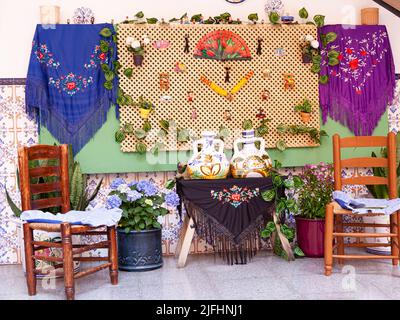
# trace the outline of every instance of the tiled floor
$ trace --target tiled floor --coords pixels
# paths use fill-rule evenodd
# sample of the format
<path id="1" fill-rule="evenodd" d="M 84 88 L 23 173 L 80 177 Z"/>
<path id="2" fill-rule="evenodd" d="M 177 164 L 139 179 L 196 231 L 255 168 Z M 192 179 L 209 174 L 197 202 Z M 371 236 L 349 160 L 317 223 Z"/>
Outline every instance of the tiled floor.
<path id="1" fill-rule="evenodd" d="M 203 255 L 189 256 L 187 268 L 177 270 L 174 258 L 170 257 L 166 258 L 163 268 L 154 271 L 143 273 L 120 272 L 120 281 L 118 286 L 113 286 L 109 283 L 108 272 L 102 271 L 76 281 L 76 299 L 221 299 L 355 299 L 400 299 L 400 269 L 392 266 L 390 261 L 386 260 L 372 261 L 353 261 L 342 267 L 336 266 L 332 277 L 324 277 L 323 272 L 323 260 L 306 258 L 300 259 L 289 263 L 274 256 L 269 252 L 263 252 L 258 255 L 247 265 L 237 265 L 231 266 L 225 265 L 223 261 L 211 255 Z M 62 280 L 51 281 L 46 283 L 38 282 L 38 294 L 34 297 L 29 297 L 26 292 L 25 279 L 20 265 L 0 266 L 0 299 L 64 299 Z"/>

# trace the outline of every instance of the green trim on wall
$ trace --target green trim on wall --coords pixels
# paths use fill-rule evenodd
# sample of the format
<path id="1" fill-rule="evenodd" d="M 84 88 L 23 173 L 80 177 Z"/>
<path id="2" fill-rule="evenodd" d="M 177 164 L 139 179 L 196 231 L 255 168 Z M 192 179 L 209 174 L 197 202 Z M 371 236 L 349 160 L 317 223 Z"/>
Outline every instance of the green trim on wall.
<path id="1" fill-rule="evenodd" d="M 120 145 L 114 141 L 114 133 L 119 129 L 119 122 L 116 118 L 115 113 L 115 108 L 111 108 L 108 114 L 108 120 L 83 149 L 77 154 L 75 159 L 80 162 L 83 172 L 88 173 L 114 173 L 137 172 L 170 171 L 175 171 L 178 161 L 185 161 L 190 158 L 191 152 L 187 151 L 179 152 L 160 152 L 157 157 L 150 155 L 142 155 L 135 153 L 124 153 L 120 151 Z M 302 166 L 308 163 L 328 162 L 332 162 L 332 145 L 331 138 L 333 134 L 337 133 L 343 136 L 353 136 L 347 128 L 329 118 L 327 123 L 320 128 L 329 133 L 329 137 L 323 137 L 321 146 L 309 148 L 290 148 L 283 152 L 273 149 L 268 150 L 269 154 L 273 160 L 279 160 L 286 167 Z M 382 117 L 377 127 L 374 131 L 373 135 L 386 135 L 388 131 L 388 118 L 386 112 Z M 363 156 L 370 155 L 371 149 L 366 150 L 362 148 L 356 149 L 345 149 L 343 153 L 343 157 L 356 156 Z M 52 144 L 58 141 L 48 132 L 48 130 L 42 126 L 39 141 L 44 144 Z M 227 151 L 229 159 L 233 152 Z"/>

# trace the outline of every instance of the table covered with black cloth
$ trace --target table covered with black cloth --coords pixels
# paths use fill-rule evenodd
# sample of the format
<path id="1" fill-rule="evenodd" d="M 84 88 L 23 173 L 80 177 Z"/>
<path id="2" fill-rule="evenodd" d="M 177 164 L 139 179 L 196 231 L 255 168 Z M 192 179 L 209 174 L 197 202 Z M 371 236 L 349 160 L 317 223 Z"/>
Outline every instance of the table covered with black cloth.
<path id="1" fill-rule="evenodd" d="M 185 180 L 181 179 L 177 181 L 177 191 L 181 199 L 181 205 L 178 212 L 182 215 L 182 205 L 184 205 L 188 216 L 194 220 L 196 233 L 202 238 L 227 260 L 231 264 L 245 263 L 262 247 L 260 231 L 272 217 L 274 206 L 273 202 L 267 202 L 262 199 L 261 193 L 272 188 L 272 178 L 256 178 L 236 179 L 232 178 L 217 180 Z"/>

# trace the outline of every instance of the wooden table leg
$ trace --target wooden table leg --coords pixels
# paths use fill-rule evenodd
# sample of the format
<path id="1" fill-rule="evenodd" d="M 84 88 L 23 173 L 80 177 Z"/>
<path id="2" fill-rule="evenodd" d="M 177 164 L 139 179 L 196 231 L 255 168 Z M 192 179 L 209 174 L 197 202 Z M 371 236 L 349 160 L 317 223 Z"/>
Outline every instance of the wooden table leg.
<path id="1" fill-rule="evenodd" d="M 186 231 L 184 231 L 184 235 L 182 245 L 179 254 L 178 261 L 177 265 L 179 269 L 185 267 L 187 258 L 190 248 L 194 234 L 195 229 L 194 225 L 194 221 L 191 217 L 186 228 Z"/>
<path id="2" fill-rule="evenodd" d="M 182 248 L 183 239 L 184 239 L 186 233 L 187 227 L 189 223 L 190 218 L 186 215 L 185 214 L 183 221 L 182 227 L 181 228 L 179 237 L 177 243 L 175 251 L 175 258 L 178 258 Z"/>

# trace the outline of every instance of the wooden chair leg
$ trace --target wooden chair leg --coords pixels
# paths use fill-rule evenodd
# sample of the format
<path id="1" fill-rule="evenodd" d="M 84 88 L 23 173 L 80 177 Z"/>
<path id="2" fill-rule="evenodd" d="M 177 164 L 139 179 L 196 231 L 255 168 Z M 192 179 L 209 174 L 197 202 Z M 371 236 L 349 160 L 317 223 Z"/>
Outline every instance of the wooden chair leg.
<path id="1" fill-rule="evenodd" d="M 395 213 L 390 216 L 390 229 L 391 233 L 396 233 L 397 235 L 397 237 L 395 238 L 391 238 L 391 255 L 394 256 L 399 256 L 399 252 L 398 243 L 399 235 L 397 234 L 399 230 L 398 225 L 399 221 L 398 217 L 398 213 Z M 392 259 L 392 264 L 395 266 L 397 266 L 399 262 L 399 261 L 398 257 L 397 259 Z"/>
<path id="2" fill-rule="evenodd" d="M 62 248 L 63 252 L 63 257 L 64 279 L 64 283 L 67 300 L 74 300 L 75 296 L 74 280 L 73 259 L 72 248 L 72 244 L 71 225 L 68 223 L 62 223 L 61 226 Z"/>
<path id="3" fill-rule="evenodd" d="M 33 238 L 33 231 L 30 227 L 28 222 L 23 225 L 24 239 L 25 254 L 26 270 L 26 275 L 28 291 L 29 296 L 36 295 L 36 276 L 34 272 L 35 268 L 35 261 L 33 257 L 34 253 L 34 247 L 32 243 L 34 239 Z"/>
<path id="4" fill-rule="evenodd" d="M 194 222 L 192 218 L 191 217 L 187 226 L 182 245 L 182 248 L 179 254 L 177 266 L 179 267 L 177 268 L 181 268 L 185 267 L 187 258 L 190 248 L 194 234 L 195 230 L 194 226 Z"/>
<path id="5" fill-rule="evenodd" d="M 187 228 L 190 218 L 186 215 L 185 215 L 180 233 L 180 235 L 176 246 L 175 253 L 175 258 L 178 258 L 182 248 L 183 239 L 184 239 Z"/>
<path id="6" fill-rule="evenodd" d="M 343 216 L 341 215 L 336 215 L 334 218 L 335 223 L 333 228 L 337 230 L 337 232 L 342 233 L 343 231 Z M 342 237 L 337 237 L 337 251 L 339 255 L 344 255 L 344 238 Z M 339 257 L 338 262 L 341 266 L 344 262 L 344 259 L 340 259 Z"/>
<path id="7" fill-rule="evenodd" d="M 330 276 L 332 272 L 333 259 L 332 254 L 333 256 L 333 233 L 334 219 L 334 215 L 333 211 L 334 209 L 333 205 L 327 205 L 326 209 L 325 222 L 325 230 L 324 251 L 325 273 L 326 276 Z"/>
<path id="8" fill-rule="evenodd" d="M 116 234 L 116 230 L 115 226 L 113 227 L 107 227 L 107 236 L 109 243 L 108 253 L 109 263 L 110 261 L 111 265 L 109 268 L 110 278 L 112 285 L 117 285 L 118 283 L 118 259 Z"/>

